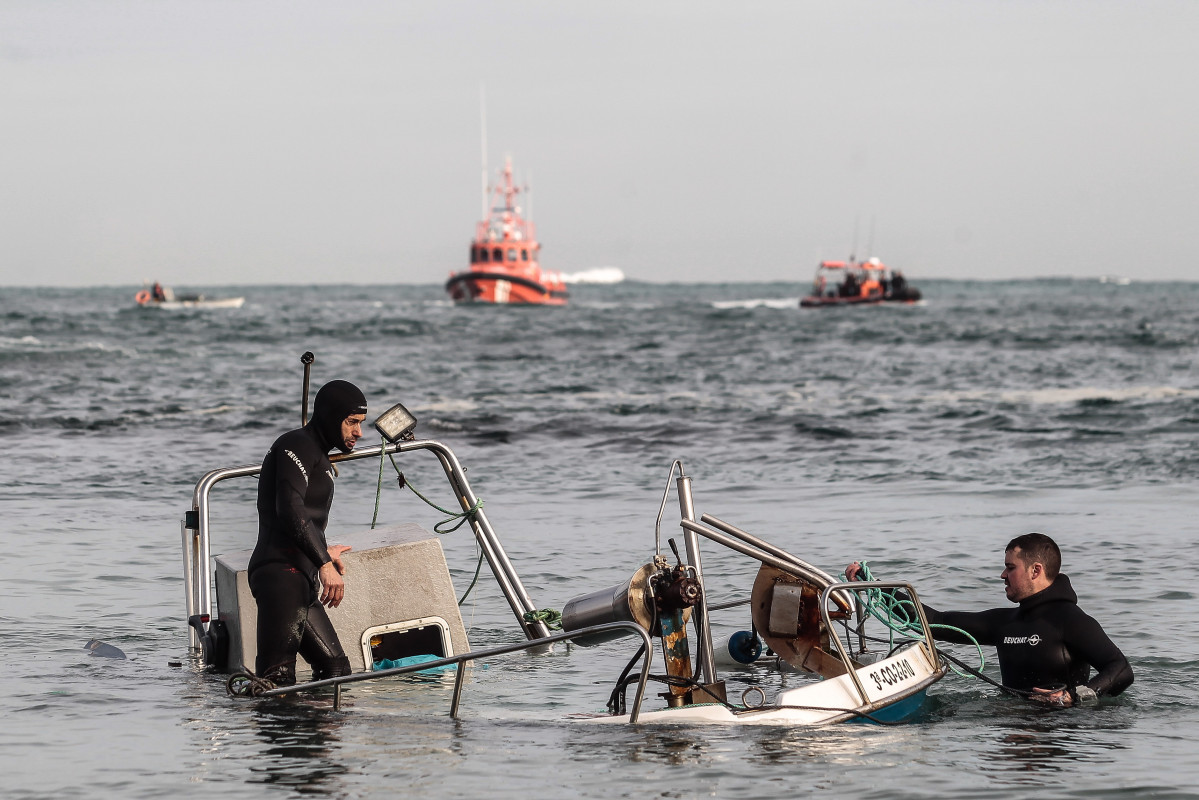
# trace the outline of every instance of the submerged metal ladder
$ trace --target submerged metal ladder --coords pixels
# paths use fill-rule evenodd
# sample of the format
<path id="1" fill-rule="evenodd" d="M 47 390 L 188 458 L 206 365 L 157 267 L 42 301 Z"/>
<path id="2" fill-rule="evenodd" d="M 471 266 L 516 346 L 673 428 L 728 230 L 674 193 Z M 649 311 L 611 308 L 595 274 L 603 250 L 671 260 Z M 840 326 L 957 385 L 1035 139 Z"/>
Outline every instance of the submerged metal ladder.
<path id="1" fill-rule="evenodd" d="M 525 614 L 537 611 L 482 508 L 477 508 L 478 501 L 457 458 L 449 447 L 435 440 L 403 440 L 330 456 L 333 463 L 381 456 L 392 453 L 428 450 L 438 457 L 464 513 L 474 508 L 468 519 L 477 541 L 499 585 L 527 639 L 534 641 L 553 637 L 543 620 L 525 619 Z M 194 489 L 192 507 L 181 522 L 189 648 L 194 651 L 201 649 L 200 631 L 189 622 L 197 616 L 203 625 L 212 619 L 212 577 L 209 512 L 211 490 L 218 483 L 227 479 L 257 475 L 262 465 L 245 465 L 210 471 L 201 478 Z"/>

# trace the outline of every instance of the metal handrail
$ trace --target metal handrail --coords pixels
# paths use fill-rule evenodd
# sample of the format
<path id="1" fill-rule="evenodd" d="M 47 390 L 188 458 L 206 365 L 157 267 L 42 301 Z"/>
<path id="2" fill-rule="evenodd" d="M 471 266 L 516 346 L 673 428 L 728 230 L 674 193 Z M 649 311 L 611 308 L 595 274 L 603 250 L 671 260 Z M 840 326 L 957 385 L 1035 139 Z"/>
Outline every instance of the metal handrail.
<path id="1" fill-rule="evenodd" d="M 531 640 L 544 639 L 552 634 L 542 620 L 525 620 L 525 614 L 536 609 L 485 514 L 478 506 L 478 501 L 456 456 L 449 447 L 435 440 L 411 440 L 368 447 L 348 453 L 329 456 L 333 463 L 375 457 L 390 453 L 423 450 L 433 451 L 441 464 L 464 512 L 475 509 L 470 519 L 471 527 L 498 583 L 527 638 Z M 185 569 L 185 588 L 189 613 L 212 615 L 211 583 L 212 579 L 210 540 L 210 492 L 216 484 L 227 479 L 257 475 L 261 470 L 261 465 L 245 465 L 209 471 L 197 483 L 193 494 L 192 509 L 196 515 L 196 525 L 192 537 L 197 567 L 190 576 Z M 194 648 L 199 646 L 194 631 L 189 628 L 189 643 Z M 184 559 L 192 557 L 185 546 Z"/>
<path id="2" fill-rule="evenodd" d="M 873 581 L 867 582 L 856 581 L 831 584 L 823 589 L 820 600 L 822 620 L 830 634 L 830 640 L 835 642 L 837 653 L 851 678 L 863 703 L 863 709 L 874 705 L 869 699 L 851 658 L 837 635 L 833 634 L 834 628 L 828 610 L 830 595 L 834 592 L 845 590 L 859 592 L 877 589 L 904 589 L 909 592 L 921 623 L 926 648 L 935 672 L 943 669 L 932 634 L 917 593 L 909 583 L 898 581 Z"/>
<path id="3" fill-rule="evenodd" d="M 345 684 L 367 681 L 396 676 L 454 665 L 459 665 L 476 659 L 523 651 L 590 634 L 597 634 L 621 630 L 638 634 L 642 640 L 644 651 L 643 663 L 629 723 L 634 723 L 638 721 L 648 679 L 653 649 L 648 633 L 638 624 L 626 621 L 617 621 L 551 635 L 540 639 L 475 651 L 441 659 L 388 669 L 323 679 L 269 690 L 262 693 L 259 697 L 275 697 L 332 686 L 335 690 L 334 699 L 334 710 L 339 709 L 341 702 L 341 687 Z M 450 713 L 451 718 L 457 718 L 465 670 L 457 669 Z"/>
<path id="4" fill-rule="evenodd" d="M 802 560 L 785 550 L 759 537 L 753 535 L 712 515 L 706 513 L 701 516 L 700 521 L 713 527 L 767 553 L 792 563 L 802 576 L 815 583 L 825 585 L 837 582 L 834 577 L 815 566 Z M 849 604 L 848 595 L 841 597 L 846 602 L 840 603 L 846 611 Z M 789 570 L 790 574 L 797 573 Z"/>
<path id="5" fill-rule="evenodd" d="M 692 531 L 728 548 L 794 576 L 805 579 L 817 585 L 829 585 L 819 571 L 813 572 L 813 568 L 800 562 L 781 557 L 741 540 L 734 536 L 712 529 L 701 523 L 683 519 L 680 524 L 685 530 Z M 852 610 L 852 604 L 845 593 L 840 592 L 833 596 L 833 600 L 846 612 Z"/>

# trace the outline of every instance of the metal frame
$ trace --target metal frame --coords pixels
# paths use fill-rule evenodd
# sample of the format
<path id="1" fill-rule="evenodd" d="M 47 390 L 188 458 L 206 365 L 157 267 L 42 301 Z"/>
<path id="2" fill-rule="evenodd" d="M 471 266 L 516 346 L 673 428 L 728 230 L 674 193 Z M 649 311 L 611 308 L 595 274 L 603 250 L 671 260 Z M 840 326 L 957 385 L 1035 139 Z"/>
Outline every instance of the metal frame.
<path id="1" fill-rule="evenodd" d="M 830 576 L 781 550 L 726 523 L 720 523 L 727 530 L 738 532 L 736 536 L 717 531 L 702 524 L 683 518 L 679 524 L 687 531 L 697 533 L 737 552 L 788 573 L 808 580 L 818 585 L 827 586 L 833 580 Z M 853 605 L 852 597 L 848 593 L 838 592 L 834 599 L 844 610 L 849 611 Z M 708 522 L 716 519 L 705 514 L 702 519 Z M 757 544 L 767 545 L 771 550 L 765 549 Z M 743 536 L 753 542 L 742 541 Z"/>
<path id="2" fill-rule="evenodd" d="M 195 528 L 189 528 L 187 517 L 183 523 L 184 576 L 187 614 L 212 615 L 212 575 L 209 512 L 211 490 L 219 482 L 233 478 L 258 475 L 261 465 L 245 465 L 210 471 L 201 478 L 195 487 L 191 511 L 195 516 Z M 527 621 L 524 613 L 537 611 L 482 508 L 477 508 L 468 519 L 477 541 L 520 626 L 529 640 L 542 640 L 552 636 L 548 627 L 540 620 Z M 478 501 L 456 456 L 449 447 L 435 440 L 414 440 L 380 445 L 331 456 L 330 461 L 335 463 L 381 456 L 388 453 L 429 450 L 438 458 L 463 511 L 475 508 Z M 189 625 L 188 642 L 192 651 L 200 648 L 199 633 Z"/>
<path id="3" fill-rule="evenodd" d="M 691 536 L 698 534 L 768 565 L 823 586 L 819 600 L 822 622 L 830 633 L 830 640 L 836 643 L 836 652 L 852 681 L 862 704 L 856 711 L 870 711 L 887 704 L 876 704 L 869 699 L 847 648 L 836 634 L 829 610 L 830 600 L 847 612 L 857 608 L 860 613 L 861 603 L 857 593 L 871 589 L 894 588 L 905 589 L 910 593 L 920 621 L 926 653 L 936 675 L 943 674 L 946 668 L 941 662 L 930 628 L 916 592 L 910 584 L 898 581 L 882 582 L 836 582 L 830 575 L 765 541 L 707 514 L 701 517 L 702 522 L 720 528 L 719 532 L 694 521 L 690 506 L 685 505 L 680 525 Z M 710 641 L 700 641 L 709 659 L 713 656 Z M 924 688 L 930 681 L 922 681 L 918 688 Z"/>
<path id="4" fill-rule="evenodd" d="M 375 680 L 454 665 L 459 666 L 473 660 L 543 647 L 549 644 L 586 635 L 618 631 L 637 634 L 642 640 L 644 653 L 638 688 L 629 722 L 634 723 L 638 721 L 648 679 L 653 652 L 653 646 L 648 634 L 641 626 L 633 622 L 618 621 L 551 635 L 541 639 L 470 652 L 455 656 L 402 667 L 324 679 L 273 689 L 262 693 L 259 697 L 276 697 L 334 686 L 334 710 L 339 709 L 341 704 L 341 688 L 344 684 Z M 450 718 L 457 718 L 465 671 L 460 668 L 456 671 L 454 691 L 450 711 Z"/>
<path id="5" fill-rule="evenodd" d="M 698 537 L 692 529 L 683 524 L 685 530 L 684 537 L 687 556 L 701 589 L 699 601 L 693 608 L 693 624 L 697 634 L 697 647 L 696 664 L 703 684 L 714 684 L 717 680 L 712 643 L 712 637 L 706 598 L 706 592 L 702 590 L 704 583 Z M 677 491 L 682 523 L 693 522 L 695 518 L 695 510 L 690 477 L 683 474 L 681 461 L 679 462 L 680 474 L 677 480 Z"/>
<path id="6" fill-rule="evenodd" d="M 909 592 L 918 615 L 923 633 L 923 642 L 935 675 L 944 672 L 946 668 L 942 663 L 933 638 L 932 632 L 917 594 L 911 584 L 899 581 L 876 581 L 864 582 L 857 581 L 836 583 L 824 587 L 820 598 L 822 621 L 830 633 L 830 641 L 835 642 L 837 653 L 851 678 L 863 704 L 857 711 L 868 710 L 881 706 L 869 700 L 848 650 L 835 632 L 828 608 L 831 593 L 849 589 L 853 593 L 877 589 L 903 589 Z M 910 639 L 914 643 L 920 643 L 919 639 Z"/>

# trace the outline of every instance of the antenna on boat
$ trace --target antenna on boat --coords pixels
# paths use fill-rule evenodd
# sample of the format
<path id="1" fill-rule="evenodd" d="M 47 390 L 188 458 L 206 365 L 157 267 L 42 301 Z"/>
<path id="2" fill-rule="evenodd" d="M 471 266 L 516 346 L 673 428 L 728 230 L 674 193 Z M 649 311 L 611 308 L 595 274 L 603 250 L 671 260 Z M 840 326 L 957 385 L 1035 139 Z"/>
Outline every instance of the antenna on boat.
<path id="1" fill-rule="evenodd" d="M 488 204 L 488 178 L 487 155 L 487 137 L 485 95 L 485 85 L 481 82 L 480 87 L 481 142 L 481 157 L 482 171 L 481 175 L 482 207 L 482 219 L 487 219 L 489 215 Z"/>
<path id="2" fill-rule="evenodd" d="M 874 237 L 876 216 L 872 215 L 871 217 L 868 241 L 867 252 L 868 253 L 867 258 L 869 259 L 873 257 L 874 253 L 874 247 L 873 243 Z"/>
<path id="3" fill-rule="evenodd" d="M 851 251 L 849 261 L 850 265 L 856 263 L 856 257 L 857 239 L 860 217 L 859 215 L 855 215 L 855 220 L 854 225 Z"/>
<path id="4" fill-rule="evenodd" d="M 304 367 L 301 419 L 301 427 L 305 426 L 307 422 L 307 415 L 311 366 L 315 359 L 314 353 L 307 351 L 301 357 L 301 362 Z"/>

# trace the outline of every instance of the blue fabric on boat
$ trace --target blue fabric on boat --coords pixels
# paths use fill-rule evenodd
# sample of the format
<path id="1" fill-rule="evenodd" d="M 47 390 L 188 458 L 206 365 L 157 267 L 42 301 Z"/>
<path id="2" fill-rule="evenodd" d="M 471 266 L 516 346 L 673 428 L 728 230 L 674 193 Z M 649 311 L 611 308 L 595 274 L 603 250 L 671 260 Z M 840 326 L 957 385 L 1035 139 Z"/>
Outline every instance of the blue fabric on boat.
<path id="1" fill-rule="evenodd" d="M 428 662 L 440 660 L 441 656 L 430 654 L 421 654 L 395 659 L 384 659 L 373 662 L 372 671 L 378 671 L 408 666 Z M 418 671 L 418 674 L 428 674 L 447 669 L 453 669 L 456 665 L 451 664 Z"/>

